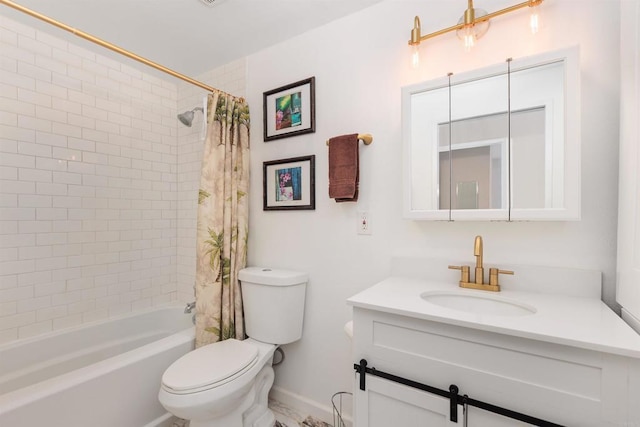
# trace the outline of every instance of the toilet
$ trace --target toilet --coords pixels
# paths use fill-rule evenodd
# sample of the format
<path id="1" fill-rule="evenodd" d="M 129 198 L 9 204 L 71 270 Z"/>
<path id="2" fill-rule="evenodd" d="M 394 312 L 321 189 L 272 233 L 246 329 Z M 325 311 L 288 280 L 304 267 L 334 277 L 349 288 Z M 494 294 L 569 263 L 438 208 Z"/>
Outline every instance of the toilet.
<path id="1" fill-rule="evenodd" d="M 268 395 L 274 380 L 274 371 L 272 365 L 273 354 L 278 346 L 299 340 L 302 334 L 303 316 L 307 274 L 293 271 L 253 267 L 248 267 L 239 272 L 244 308 L 246 340 L 230 339 L 203 346 L 183 356 L 168 367 L 163 375 L 159 396 L 160 403 L 173 415 L 190 421 L 190 427 L 274 427 L 275 417 L 268 407 Z"/>

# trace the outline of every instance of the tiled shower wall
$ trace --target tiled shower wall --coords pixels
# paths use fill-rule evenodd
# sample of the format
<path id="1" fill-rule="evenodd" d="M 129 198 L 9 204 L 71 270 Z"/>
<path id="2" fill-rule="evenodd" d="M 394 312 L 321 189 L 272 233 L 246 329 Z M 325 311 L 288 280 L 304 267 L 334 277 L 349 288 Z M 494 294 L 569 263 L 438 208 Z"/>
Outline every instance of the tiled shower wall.
<path id="1" fill-rule="evenodd" d="M 206 92 L 183 82 L 167 81 L 1 16 L 0 19 L 0 343 L 170 302 L 193 300 L 196 211 L 203 139 L 201 134 L 202 114 L 198 113 L 191 128 L 180 125 L 175 114 L 201 105 Z M 198 80 L 238 96 L 245 96 L 246 63 L 243 59 L 196 76 Z"/>
<path id="2" fill-rule="evenodd" d="M 4 17 L 0 19 L 0 343 L 176 300 L 177 146 L 177 83 L 166 81 Z"/>

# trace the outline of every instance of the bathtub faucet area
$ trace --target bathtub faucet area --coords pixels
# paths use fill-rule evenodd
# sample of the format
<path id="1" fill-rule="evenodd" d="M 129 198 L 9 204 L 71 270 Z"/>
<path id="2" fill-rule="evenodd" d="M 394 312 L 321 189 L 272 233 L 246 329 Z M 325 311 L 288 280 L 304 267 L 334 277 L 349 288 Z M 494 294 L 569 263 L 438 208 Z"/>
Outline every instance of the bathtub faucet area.
<path id="1" fill-rule="evenodd" d="M 190 314 L 194 308 L 195 306 L 195 300 L 194 302 L 188 303 L 187 303 L 185 308 L 184 311 L 185 314 Z"/>

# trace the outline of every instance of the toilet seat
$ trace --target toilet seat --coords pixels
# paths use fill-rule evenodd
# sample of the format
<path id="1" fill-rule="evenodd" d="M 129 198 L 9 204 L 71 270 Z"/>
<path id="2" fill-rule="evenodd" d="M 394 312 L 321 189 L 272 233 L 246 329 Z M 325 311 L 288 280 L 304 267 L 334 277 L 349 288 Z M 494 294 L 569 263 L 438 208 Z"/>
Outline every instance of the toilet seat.
<path id="1" fill-rule="evenodd" d="M 173 363 L 164 373 L 162 379 L 162 388 L 173 394 L 188 394 L 195 393 L 218 387 L 229 382 L 242 375 L 258 362 L 259 348 L 249 341 L 241 341 L 234 339 L 229 339 L 224 341 L 206 345 L 188 353 Z"/>

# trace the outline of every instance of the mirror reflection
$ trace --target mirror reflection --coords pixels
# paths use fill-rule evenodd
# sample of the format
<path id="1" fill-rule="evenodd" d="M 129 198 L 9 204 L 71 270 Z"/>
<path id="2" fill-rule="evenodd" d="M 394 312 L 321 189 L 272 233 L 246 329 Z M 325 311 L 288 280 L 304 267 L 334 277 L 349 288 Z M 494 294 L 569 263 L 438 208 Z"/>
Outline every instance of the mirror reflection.
<path id="1" fill-rule="evenodd" d="M 512 186 L 521 190 L 513 193 L 512 205 L 521 208 L 536 208 L 545 206 L 544 166 L 545 154 L 544 127 L 545 111 L 543 107 L 512 112 L 510 118 L 507 112 L 481 117 L 474 117 L 457 121 L 451 125 L 454 140 L 450 141 L 449 123 L 440 124 L 438 133 L 439 167 L 439 200 L 438 209 L 507 209 L 509 204 L 509 128 L 509 119 L 511 123 L 511 164 L 515 166 L 511 175 Z M 476 203 L 468 203 L 466 193 L 460 193 L 459 188 L 470 182 L 475 183 L 476 193 Z"/>
<path id="2" fill-rule="evenodd" d="M 521 209 L 555 209 L 564 207 L 564 153 L 566 149 L 565 132 L 565 88 L 564 84 L 565 68 L 564 60 L 551 63 L 517 70 L 511 73 L 511 128 L 512 208 Z M 520 114 L 534 110 L 531 114 Z"/>

